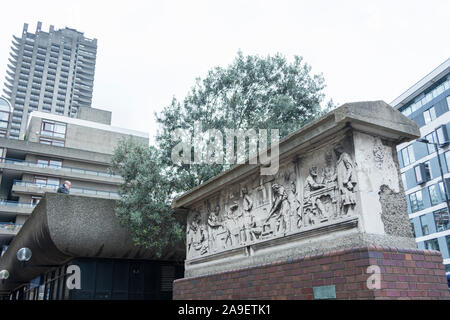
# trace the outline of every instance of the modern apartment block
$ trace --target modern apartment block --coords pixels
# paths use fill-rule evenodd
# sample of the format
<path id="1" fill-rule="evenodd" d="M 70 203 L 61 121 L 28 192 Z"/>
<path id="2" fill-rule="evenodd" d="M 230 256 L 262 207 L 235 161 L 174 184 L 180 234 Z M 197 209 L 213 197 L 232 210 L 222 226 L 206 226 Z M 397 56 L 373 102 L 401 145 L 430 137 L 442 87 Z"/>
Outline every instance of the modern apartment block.
<path id="1" fill-rule="evenodd" d="M 0 137 L 0 244 L 6 248 L 28 218 L 45 192 L 56 192 L 57 188 L 66 180 L 72 181 L 70 194 L 105 199 L 118 199 L 117 189 L 122 180 L 120 176 L 108 172 L 111 158 L 115 147 L 121 139 L 132 139 L 148 146 L 148 135 L 144 133 L 110 126 L 111 112 L 85 107 L 80 107 L 76 118 L 35 111 L 30 114 L 25 133 L 25 140 L 17 140 Z"/>
<path id="2" fill-rule="evenodd" d="M 442 254 L 447 271 L 450 271 L 450 225 L 444 188 L 449 195 L 450 186 L 450 59 L 448 59 L 401 95 L 390 104 L 419 125 L 422 138 L 430 143 L 416 141 L 402 144 L 398 146 L 398 155 L 403 183 L 407 198 L 409 216 L 416 238 L 417 245 L 421 249 L 428 249 L 439 250 Z M 438 144 L 438 152 L 441 165 L 440 166 L 433 142 Z M 444 182 L 441 178 L 441 167 L 444 177 Z"/>
<path id="3" fill-rule="evenodd" d="M 24 24 L 23 31 L 21 37 L 13 36 L 4 92 L 13 109 L 9 131 L 10 139 L 23 139 L 26 129 L 29 114 L 34 111 L 39 111 L 68 116 L 75 116 L 80 107 L 91 107 L 97 48 L 97 40 L 85 38 L 84 34 L 73 29 L 68 28 L 56 30 L 50 25 L 49 32 L 41 31 L 42 23 L 38 22 L 36 32 L 32 33 L 28 31 L 28 24 Z"/>

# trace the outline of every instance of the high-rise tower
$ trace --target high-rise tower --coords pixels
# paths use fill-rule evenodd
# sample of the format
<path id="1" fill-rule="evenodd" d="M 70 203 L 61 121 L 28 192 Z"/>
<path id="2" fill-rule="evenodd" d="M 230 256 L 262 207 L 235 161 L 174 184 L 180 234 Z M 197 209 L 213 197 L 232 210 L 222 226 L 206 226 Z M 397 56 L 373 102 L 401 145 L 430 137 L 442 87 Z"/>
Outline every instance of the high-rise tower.
<path id="1" fill-rule="evenodd" d="M 4 92 L 13 109 L 9 130 L 9 137 L 15 139 L 23 139 L 26 129 L 29 114 L 33 111 L 39 111 L 74 117 L 80 106 L 91 107 L 96 58 L 97 46 L 97 39 L 88 39 L 82 33 L 70 28 L 60 29 L 55 31 L 53 26 L 49 27 L 49 32 L 41 31 L 42 23 L 38 22 L 35 34 L 28 32 L 28 24 L 25 23 L 21 37 L 13 36 Z"/>

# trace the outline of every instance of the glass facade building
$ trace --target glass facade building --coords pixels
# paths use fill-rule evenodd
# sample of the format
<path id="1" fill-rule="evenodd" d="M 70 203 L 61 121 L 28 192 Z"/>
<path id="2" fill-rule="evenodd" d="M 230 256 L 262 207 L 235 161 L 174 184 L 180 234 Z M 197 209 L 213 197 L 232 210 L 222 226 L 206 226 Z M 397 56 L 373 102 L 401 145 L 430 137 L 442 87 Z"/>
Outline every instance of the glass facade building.
<path id="1" fill-rule="evenodd" d="M 23 139 L 27 124 L 29 114 L 33 111 L 39 111 L 68 116 L 76 116 L 79 106 L 91 107 L 97 48 L 97 40 L 85 38 L 84 34 L 73 29 L 68 28 L 56 30 L 51 25 L 48 33 L 41 30 L 42 23 L 38 22 L 35 34 L 28 31 L 28 24 L 25 23 L 21 37 L 13 36 L 11 50 L 7 68 L 7 72 L 4 91 L 5 96 L 11 104 L 13 111 L 9 127 L 9 137 L 13 139 Z"/>
<path id="2" fill-rule="evenodd" d="M 445 194 L 445 188 L 449 194 L 450 185 L 450 58 L 443 63 L 392 102 L 391 105 L 418 124 L 422 137 L 430 142 L 439 144 L 438 151 L 444 176 L 444 181 L 442 181 L 439 163 L 434 145 L 416 141 L 400 144 L 397 149 L 403 184 L 406 195 L 409 216 L 419 249 L 439 250 L 442 254 L 447 271 L 450 271 L 450 226 Z"/>

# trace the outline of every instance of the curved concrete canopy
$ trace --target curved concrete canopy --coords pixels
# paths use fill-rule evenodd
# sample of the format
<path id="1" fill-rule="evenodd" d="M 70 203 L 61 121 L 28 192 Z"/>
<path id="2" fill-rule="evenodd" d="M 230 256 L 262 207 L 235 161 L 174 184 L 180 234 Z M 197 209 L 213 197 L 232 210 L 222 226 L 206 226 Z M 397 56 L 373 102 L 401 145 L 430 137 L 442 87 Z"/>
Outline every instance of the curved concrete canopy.
<path id="1" fill-rule="evenodd" d="M 173 252 L 169 252 L 161 258 L 157 258 L 152 251 L 135 245 L 128 231 L 120 225 L 119 221 L 114 212 L 115 200 L 51 193 L 46 193 L 0 260 L 0 270 L 7 269 L 10 274 L 10 278 L 0 285 L 0 292 L 8 292 L 45 272 L 52 267 L 40 267 L 35 265 L 62 265 L 75 258 L 85 257 L 90 258 L 107 258 L 157 260 L 175 260 L 180 261 L 184 259 L 184 247 Z M 22 267 L 16 257 L 17 250 L 26 247 L 32 250 L 32 259 L 27 263 L 31 266 Z"/>

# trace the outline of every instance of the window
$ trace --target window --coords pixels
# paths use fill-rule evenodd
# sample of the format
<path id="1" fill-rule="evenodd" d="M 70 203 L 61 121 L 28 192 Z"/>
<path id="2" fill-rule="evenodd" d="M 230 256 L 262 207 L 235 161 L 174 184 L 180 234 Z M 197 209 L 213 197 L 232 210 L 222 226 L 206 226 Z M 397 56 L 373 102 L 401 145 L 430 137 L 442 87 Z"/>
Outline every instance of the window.
<path id="1" fill-rule="evenodd" d="M 65 142 L 61 140 L 50 139 L 44 138 L 40 138 L 39 141 L 42 144 L 44 144 L 56 146 L 63 147 L 65 146 Z"/>
<path id="2" fill-rule="evenodd" d="M 57 122 L 46 120 L 42 120 L 41 133 L 41 135 L 60 139 L 65 139 L 66 129 L 66 125 L 65 123 Z"/>
<path id="3" fill-rule="evenodd" d="M 60 160 L 49 160 L 49 166 L 52 168 L 61 168 L 62 166 L 62 161 Z"/>
<path id="4" fill-rule="evenodd" d="M 439 182 L 439 185 L 440 193 L 442 201 L 445 201 L 446 198 L 445 193 L 444 186 L 443 182 Z"/>
<path id="5" fill-rule="evenodd" d="M 35 177 L 34 179 L 34 183 L 39 184 L 45 184 L 46 186 L 47 182 L 47 179 L 44 177 Z"/>
<path id="6" fill-rule="evenodd" d="M 416 180 L 417 183 L 420 184 L 424 183 L 425 182 L 422 174 L 422 166 L 418 165 L 419 166 L 415 166 L 414 169 Z"/>
<path id="7" fill-rule="evenodd" d="M 37 159 L 37 163 L 39 167 L 43 167 L 43 168 L 47 167 L 54 168 L 61 168 L 62 166 L 62 162 L 61 160 L 43 159 Z"/>
<path id="8" fill-rule="evenodd" d="M 47 178 L 47 185 L 52 185 L 59 186 L 59 179 L 55 178 Z"/>
<path id="9" fill-rule="evenodd" d="M 425 124 L 427 124 L 436 119 L 435 107 L 431 107 L 423 113 L 425 121 Z"/>
<path id="10" fill-rule="evenodd" d="M 422 198 L 422 194 L 421 190 L 418 191 L 409 195 L 411 210 L 413 212 L 415 212 L 424 209 L 423 201 Z"/>
<path id="11" fill-rule="evenodd" d="M 0 128 L 5 128 L 5 130 L 8 126 L 9 120 L 9 112 L 1 111 L 0 111 Z"/>
<path id="12" fill-rule="evenodd" d="M 59 186 L 59 180 L 58 178 L 46 177 L 35 176 L 34 179 L 34 183 L 39 184 L 48 185 Z"/>
<path id="13" fill-rule="evenodd" d="M 429 141 L 431 143 L 437 143 L 436 135 L 435 132 L 433 132 L 425 136 L 425 139 Z M 428 154 L 435 152 L 435 146 L 432 144 L 427 144 L 428 152 Z"/>
<path id="14" fill-rule="evenodd" d="M 425 249 L 430 250 L 435 250 L 439 251 L 440 250 L 438 240 L 435 238 L 430 240 L 424 241 Z"/>
<path id="15" fill-rule="evenodd" d="M 407 107 L 401 111 L 405 116 L 409 116 L 412 112 L 412 110 L 410 106 Z"/>
<path id="16" fill-rule="evenodd" d="M 412 219 L 411 218 L 410 222 L 412 230 L 413 236 L 416 237 L 415 229 L 414 224 Z"/>
<path id="17" fill-rule="evenodd" d="M 423 215 L 419 218 L 421 226 L 422 234 L 424 236 L 429 234 L 429 229 L 428 224 L 426 220 L 426 215 Z"/>
<path id="18" fill-rule="evenodd" d="M 424 162 L 414 167 L 414 170 L 416 178 L 416 182 L 419 184 L 425 183 L 425 182 L 430 180 L 431 176 L 430 171 L 430 165 L 429 161 Z"/>
<path id="19" fill-rule="evenodd" d="M 406 166 L 416 161 L 415 160 L 413 146 L 411 145 L 405 148 L 401 151 L 403 159 L 404 165 Z"/>
<path id="20" fill-rule="evenodd" d="M 434 131 L 436 132 L 437 142 L 440 144 L 445 144 L 449 142 L 447 129 L 445 125 L 443 125 L 439 127 Z"/>
<path id="21" fill-rule="evenodd" d="M 449 223 L 449 214 L 447 210 L 448 209 L 443 209 L 433 212 L 434 218 L 435 223 L 437 232 L 444 231 L 450 228 Z"/>
<path id="22" fill-rule="evenodd" d="M 432 206 L 439 204 L 441 201 L 440 191 L 438 183 L 434 185 L 428 187 L 431 203 Z"/>
<path id="23" fill-rule="evenodd" d="M 447 167 L 447 172 L 450 172 L 450 151 L 448 151 L 444 153 L 445 157 L 445 159 Z"/>
<path id="24" fill-rule="evenodd" d="M 408 189 L 407 188 L 407 182 L 405 173 L 401 173 L 401 177 L 403 185 L 404 190 Z"/>
<path id="25" fill-rule="evenodd" d="M 431 180 L 431 178 L 430 163 L 431 162 L 427 161 L 423 163 L 423 166 L 425 174 L 425 180 L 427 181 Z"/>
<path id="26" fill-rule="evenodd" d="M 38 159 L 37 162 L 38 166 L 41 167 L 48 167 L 48 160 Z"/>

